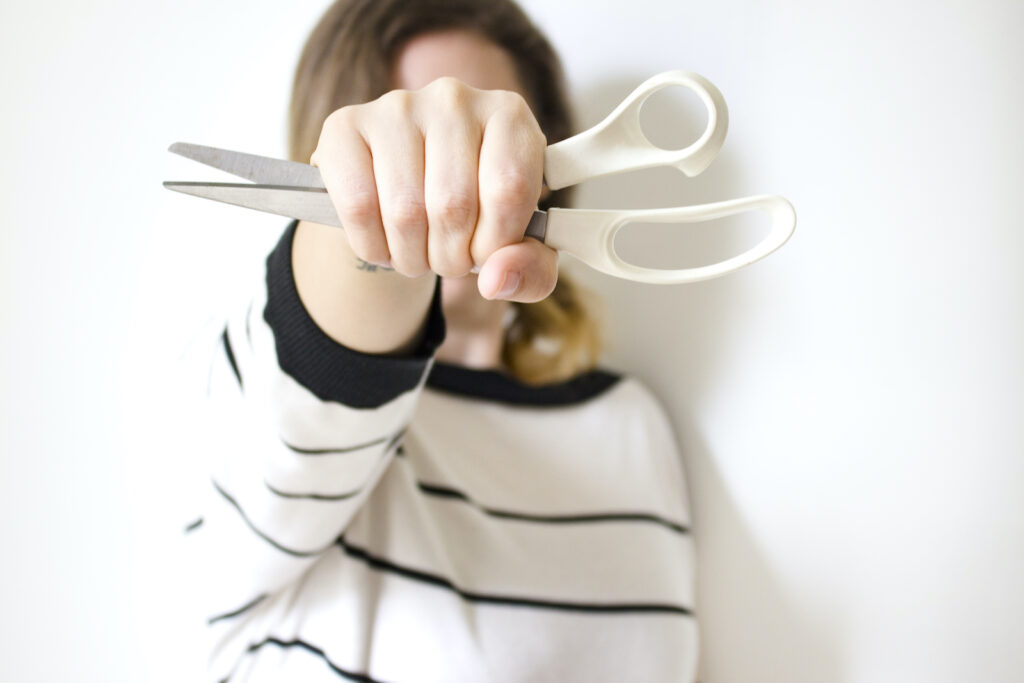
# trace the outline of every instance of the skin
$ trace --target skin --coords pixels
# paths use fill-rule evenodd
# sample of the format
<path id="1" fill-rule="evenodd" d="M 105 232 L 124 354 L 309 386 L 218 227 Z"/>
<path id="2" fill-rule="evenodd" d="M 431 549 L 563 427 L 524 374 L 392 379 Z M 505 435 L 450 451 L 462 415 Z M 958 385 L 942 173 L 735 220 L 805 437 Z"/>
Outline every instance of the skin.
<path id="1" fill-rule="evenodd" d="M 449 329 L 438 358 L 478 369 L 499 367 L 503 319 L 511 301 L 534 302 L 551 294 L 557 278 L 557 252 L 523 234 L 541 192 L 545 139 L 527 104 L 511 56 L 476 33 L 455 29 L 414 37 L 398 54 L 391 77 L 396 89 L 370 103 L 346 107 L 333 113 L 325 123 L 311 163 L 318 166 L 345 230 L 301 221 L 293 244 L 293 267 L 299 296 L 318 326 L 339 343 L 366 353 L 403 354 L 417 347 L 438 274 L 442 277 L 442 303 Z"/>

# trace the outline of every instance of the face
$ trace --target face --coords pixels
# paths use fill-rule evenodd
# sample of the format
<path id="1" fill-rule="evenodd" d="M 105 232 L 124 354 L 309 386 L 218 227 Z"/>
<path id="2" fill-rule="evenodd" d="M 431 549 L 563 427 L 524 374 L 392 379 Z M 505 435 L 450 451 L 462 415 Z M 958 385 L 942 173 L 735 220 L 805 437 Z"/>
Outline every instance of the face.
<path id="1" fill-rule="evenodd" d="M 447 30 L 420 35 L 410 40 L 398 54 L 393 71 L 393 82 L 396 88 L 416 91 L 443 76 L 454 77 L 475 88 L 485 90 L 504 90 L 517 92 L 525 97 L 526 93 L 517 75 L 514 61 L 505 50 L 476 33 L 465 30 Z M 461 314 L 472 315 L 473 309 L 489 303 L 478 294 L 475 274 L 460 278 L 444 278 L 442 282 L 442 304 L 448 317 Z"/>
<path id="2" fill-rule="evenodd" d="M 506 51 L 473 31 L 454 29 L 425 34 L 412 38 L 399 53 L 393 69 L 393 80 L 396 88 L 411 90 L 420 89 L 437 79 L 446 76 L 454 77 L 475 88 L 485 90 L 508 90 L 518 92 L 525 97 L 525 93 L 517 75 L 514 61 Z"/>

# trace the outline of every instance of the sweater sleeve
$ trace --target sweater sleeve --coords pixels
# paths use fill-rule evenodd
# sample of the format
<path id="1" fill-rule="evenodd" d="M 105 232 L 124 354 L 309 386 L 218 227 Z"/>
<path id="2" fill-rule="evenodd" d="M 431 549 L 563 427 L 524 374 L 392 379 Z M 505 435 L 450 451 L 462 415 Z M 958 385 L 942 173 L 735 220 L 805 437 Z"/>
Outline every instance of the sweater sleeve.
<path id="1" fill-rule="evenodd" d="M 210 624 L 225 621 L 295 581 L 324 553 L 330 552 L 393 458 L 445 330 L 437 291 L 433 297 L 423 341 L 414 353 L 400 357 L 363 354 L 336 343 L 318 328 L 298 298 L 291 267 L 292 223 L 266 261 L 265 279 L 253 299 L 226 322 L 212 350 L 207 403 L 197 435 L 209 481 L 201 490 L 186 539 L 200 599 Z"/>

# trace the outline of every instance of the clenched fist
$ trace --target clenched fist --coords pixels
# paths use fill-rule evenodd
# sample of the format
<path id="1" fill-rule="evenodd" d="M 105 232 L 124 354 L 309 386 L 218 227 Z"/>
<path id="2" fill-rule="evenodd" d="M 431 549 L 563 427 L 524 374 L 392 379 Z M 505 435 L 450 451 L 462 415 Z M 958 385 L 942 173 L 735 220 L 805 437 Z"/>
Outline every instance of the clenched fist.
<path id="1" fill-rule="evenodd" d="M 475 89 L 453 78 L 443 77 L 418 90 L 394 90 L 371 102 L 337 109 L 326 121 L 311 162 L 319 168 L 352 250 L 362 261 L 387 266 L 412 279 L 430 272 L 454 279 L 479 268 L 478 289 L 484 297 L 529 302 L 544 298 L 553 290 L 557 276 L 557 252 L 523 235 L 541 192 L 546 140 L 524 98 L 515 92 Z"/>

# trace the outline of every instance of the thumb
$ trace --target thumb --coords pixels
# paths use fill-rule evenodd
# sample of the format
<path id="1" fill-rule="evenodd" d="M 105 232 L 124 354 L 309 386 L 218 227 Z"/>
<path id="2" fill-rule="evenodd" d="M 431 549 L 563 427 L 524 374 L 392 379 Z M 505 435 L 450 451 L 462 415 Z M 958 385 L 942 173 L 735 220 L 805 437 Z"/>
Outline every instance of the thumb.
<path id="1" fill-rule="evenodd" d="M 497 249 L 489 256 L 480 269 L 477 281 L 478 289 L 481 295 L 488 299 L 501 299 L 525 303 L 537 302 L 547 297 L 553 290 L 557 281 L 558 269 L 557 252 L 534 238 L 527 238 L 522 242 Z"/>

